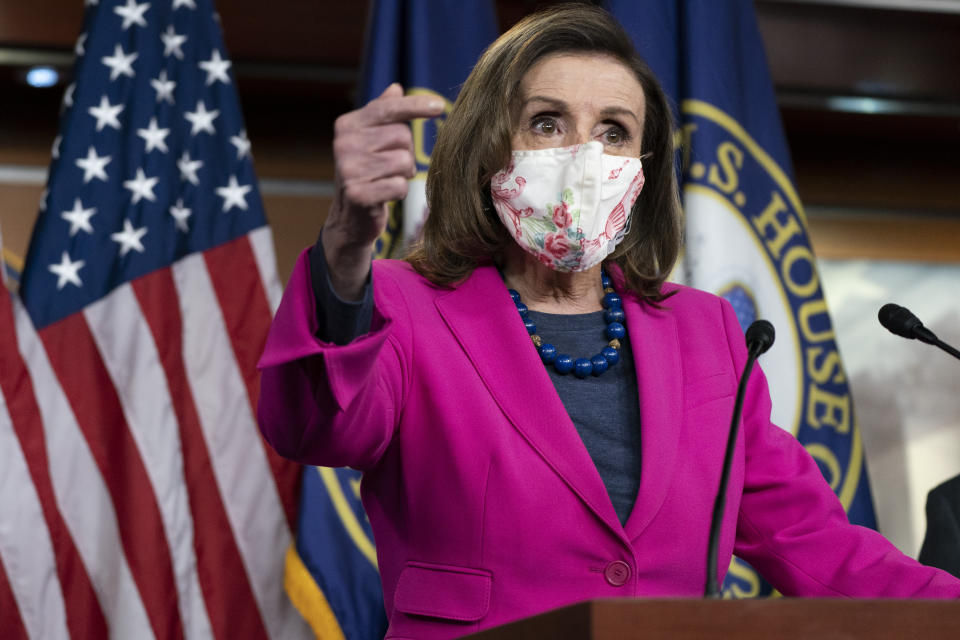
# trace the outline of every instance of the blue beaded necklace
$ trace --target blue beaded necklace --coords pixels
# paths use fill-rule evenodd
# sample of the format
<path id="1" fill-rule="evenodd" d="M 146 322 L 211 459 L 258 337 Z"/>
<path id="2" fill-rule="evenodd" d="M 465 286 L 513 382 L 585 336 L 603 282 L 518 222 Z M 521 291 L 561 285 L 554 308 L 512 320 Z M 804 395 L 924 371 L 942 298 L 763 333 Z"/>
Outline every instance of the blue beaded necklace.
<path id="1" fill-rule="evenodd" d="M 572 372 L 579 378 L 585 378 L 591 375 L 598 376 L 619 361 L 620 339 L 625 336 L 626 330 L 623 324 L 625 317 L 620 296 L 612 289 L 612 281 L 606 273 L 601 272 L 601 282 L 605 293 L 601 303 L 605 309 L 604 320 L 607 324 L 605 333 L 609 341 L 608 345 L 591 358 L 573 358 L 567 354 L 558 353 L 554 345 L 544 342 L 538 334 L 535 323 L 530 319 L 528 307 L 521 301 L 520 295 L 516 290 L 507 289 L 541 358 L 545 364 L 552 364 L 557 373 L 564 374 Z"/>

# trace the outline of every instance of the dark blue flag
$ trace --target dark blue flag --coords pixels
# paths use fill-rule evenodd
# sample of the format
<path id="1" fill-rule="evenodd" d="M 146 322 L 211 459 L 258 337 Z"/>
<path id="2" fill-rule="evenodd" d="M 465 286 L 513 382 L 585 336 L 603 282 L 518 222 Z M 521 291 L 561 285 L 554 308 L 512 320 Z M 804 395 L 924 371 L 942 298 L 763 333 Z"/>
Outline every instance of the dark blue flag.
<path id="1" fill-rule="evenodd" d="M 370 27 L 360 91 L 364 103 L 378 96 L 393 82 L 401 82 L 407 95 L 432 94 L 443 98 L 449 110 L 460 89 L 483 50 L 497 37 L 498 32 L 492 0 L 380 0 L 373 3 Z M 427 212 L 424 188 L 426 174 L 440 118 L 415 120 L 412 124 L 417 174 L 411 182 L 407 198 L 394 207 L 389 225 L 378 246 L 378 255 L 382 257 L 399 253 L 406 243 L 418 236 Z"/>
<path id="2" fill-rule="evenodd" d="M 299 557 L 288 562 L 287 585 L 292 598 L 319 637 L 337 637 L 339 633 L 350 639 L 382 638 L 387 626 L 371 531 L 359 500 L 360 473 L 350 469 L 307 468 L 304 472 L 303 494 L 296 546 Z M 361 105 L 378 96 L 394 81 L 402 84 L 407 95 L 430 93 L 442 97 L 450 107 L 480 54 L 498 36 L 492 0 L 377 0 L 372 3 L 360 93 Z M 424 184 L 439 120 L 417 119 L 412 124 L 417 170 L 404 203 L 394 203 L 386 231 L 378 242 L 377 257 L 395 255 L 409 239 L 416 237 L 426 214 Z"/>
<path id="3" fill-rule="evenodd" d="M 608 0 L 607 6 L 631 34 L 641 55 L 650 63 L 675 105 L 678 118 L 683 195 L 686 218 L 686 248 L 680 277 L 693 286 L 720 294 L 732 303 L 744 330 L 758 316 L 771 320 L 778 330 L 778 344 L 761 359 L 774 401 L 774 422 L 793 433 L 815 459 L 854 523 L 875 528 L 876 524 L 860 436 L 854 419 L 852 403 L 810 242 L 804 211 L 794 185 L 788 151 L 752 2 L 748 0 Z M 725 595 L 737 597 L 770 594 L 770 589 L 747 564 L 735 558 L 724 584 Z"/>

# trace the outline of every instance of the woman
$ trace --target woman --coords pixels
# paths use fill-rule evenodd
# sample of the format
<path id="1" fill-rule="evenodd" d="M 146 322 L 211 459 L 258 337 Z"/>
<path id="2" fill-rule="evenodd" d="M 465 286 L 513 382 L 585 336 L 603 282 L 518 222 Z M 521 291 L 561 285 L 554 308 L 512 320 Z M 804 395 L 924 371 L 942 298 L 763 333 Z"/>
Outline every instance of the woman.
<path id="1" fill-rule="evenodd" d="M 428 97 L 402 97 L 399 86 L 337 122 L 335 149 L 340 190 L 317 245 L 300 256 L 262 356 L 261 426 L 266 437 L 282 454 L 306 463 L 361 468 L 363 502 L 375 534 L 391 637 L 447 639 L 577 601 L 600 597 L 700 595 L 704 586 L 707 536 L 737 380 L 746 358 L 742 334 L 730 306 L 710 294 L 663 283 L 677 256 L 679 214 L 669 111 L 663 93 L 620 27 L 601 9 L 569 6 L 528 17 L 494 43 L 479 60 L 438 136 L 428 179 L 429 215 L 421 244 L 406 261 L 369 261 L 373 243 L 385 225 L 385 201 L 402 197 L 414 166 L 406 119 L 440 114 Z M 751 562 L 785 595 L 959 597 L 960 582 L 906 558 L 875 532 L 852 526 L 812 460 L 790 435 L 770 423 L 770 400 L 762 373 L 754 372 L 749 387 L 721 533 L 719 567 L 722 576 L 734 552 Z"/>

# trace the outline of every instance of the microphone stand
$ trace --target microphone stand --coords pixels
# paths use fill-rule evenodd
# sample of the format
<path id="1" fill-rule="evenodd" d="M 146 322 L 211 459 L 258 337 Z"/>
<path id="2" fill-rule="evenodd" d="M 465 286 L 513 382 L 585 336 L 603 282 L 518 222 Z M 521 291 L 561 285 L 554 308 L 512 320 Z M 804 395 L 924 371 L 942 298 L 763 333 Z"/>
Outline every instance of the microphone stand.
<path id="1" fill-rule="evenodd" d="M 934 336 L 934 341 L 928 343 L 940 348 L 942 350 L 960 360 L 960 351 L 939 339 Z"/>
<path id="2" fill-rule="evenodd" d="M 721 595 L 717 574 L 717 563 L 720 528 L 725 507 L 727 487 L 738 433 L 747 384 L 750 373 L 758 357 L 767 350 L 773 341 L 773 327 L 764 321 L 758 321 L 747 330 L 748 345 L 748 357 L 738 387 L 726 448 L 719 489 L 713 509 L 707 553 L 707 574 L 704 597 L 708 599 L 719 599 Z M 751 339 L 752 330 L 759 323 L 766 323 L 771 333 L 768 339 Z"/>

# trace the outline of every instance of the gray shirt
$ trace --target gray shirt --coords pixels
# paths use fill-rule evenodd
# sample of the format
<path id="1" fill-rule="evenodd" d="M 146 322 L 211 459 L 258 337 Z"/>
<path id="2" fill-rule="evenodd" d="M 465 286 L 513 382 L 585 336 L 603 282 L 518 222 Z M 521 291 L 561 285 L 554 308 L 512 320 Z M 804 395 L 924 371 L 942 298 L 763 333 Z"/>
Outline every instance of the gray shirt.
<path id="1" fill-rule="evenodd" d="M 620 361 L 601 375 L 581 379 L 571 374 L 560 374 L 550 365 L 545 365 L 556 390 L 597 469 L 621 523 L 626 523 L 637 497 L 639 487 L 641 446 L 639 401 L 636 373 L 628 336 L 621 339 Z M 355 303 L 343 301 L 332 288 L 321 244 L 319 240 L 310 252 L 311 281 L 317 305 L 318 339 L 342 345 L 369 331 L 373 307 L 372 282 L 367 282 L 362 300 Z M 530 316 L 537 326 L 538 336 L 574 358 L 596 356 L 607 343 L 604 332 L 603 312 L 567 315 L 531 311 Z M 522 323 L 518 313 L 514 321 Z"/>

